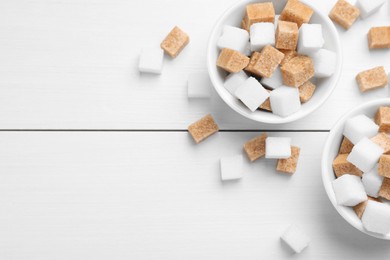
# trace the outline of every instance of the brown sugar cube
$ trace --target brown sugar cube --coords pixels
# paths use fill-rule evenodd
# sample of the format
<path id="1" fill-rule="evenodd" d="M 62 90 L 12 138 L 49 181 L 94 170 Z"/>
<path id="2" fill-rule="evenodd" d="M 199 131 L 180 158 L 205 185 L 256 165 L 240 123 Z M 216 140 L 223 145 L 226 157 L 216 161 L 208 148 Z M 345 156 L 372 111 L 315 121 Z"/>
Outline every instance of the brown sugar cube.
<path id="1" fill-rule="evenodd" d="M 379 194 L 379 196 L 388 200 L 390 200 L 390 179 L 388 178 L 384 178 L 384 179 L 378 194 Z"/>
<path id="2" fill-rule="evenodd" d="M 272 110 L 270 102 L 270 98 L 268 98 L 262 103 L 264 104 L 261 104 L 259 108 L 262 110 L 269 111 L 267 112 L 272 112 Z M 272 91 L 268 90 L 266 90 L 270 93 Z"/>
<path id="3" fill-rule="evenodd" d="M 390 26 L 386 26 L 382 27 L 374 27 L 369 30 L 368 34 L 368 38 L 369 48 L 372 49 L 377 49 L 390 48 Z"/>
<path id="4" fill-rule="evenodd" d="M 252 54 L 252 56 L 251 63 L 250 61 L 249 67 L 246 68 L 246 71 L 250 72 L 255 75 L 258 76 L 263 77 L 270 78 L 284 57 L 284 54 L 276 49 L 270 45 L 266 45 L 259 54 L 254 54 L 255 56 L 254 58 Z"/>
<path id="5" fill-rule="evenodd" d="M 351 153 L 352 149 L 353 149 L 354 145 L 348 138 L 345 137 L 344 136 L 340 147 L 339 154 L 347 154 Z"/>
<path id="6" fill-rule="evenodd" d="M 279 21 L 278 24 L 276 31 L 276 45 L 275 45 L 277 49 L 294 50 L 296 49 L 298 40 L 298 27 L 296 23 L 284 21 Z"/>
<path id="7" fill-rule="evenodd" d="M 390 155 L 382 155 L 380 158 L 378 168 L 378 174 L 384 177 L 389 178 L 390 178 Z"/>
<path id="8" fill-rule="evenodd" d="M 274 7 L 272 2 L 267 2 L 263 3 L 258 3 L 250 4 L 246 6 L 246 11 L 244 20 L 242 23 L 243 27 L 248 31 L 249 31 L 252 24 L 262 22 L 267 22 L 274 23 L 275 16 L 275 12 Z"/>
<path id="9" fill-rule="evenodd" d="M 378 126 L 379 124 L 379 131 L 382 132 L 386 132 L 384 133 L 390 134 L 390 107 L 381 106 L 378 110 L 375 116 L 375 122 Z"/>
<path id="10" fill-rule="evenodd" d="M 299 27 L 304 23 L 308 23 L 314 11 L 311 8 L 297 0 L 289 0 L 280 15 L 279 20 L 280 21 L 288 21 L 296 23 Z"/>
<path id="11" fill-rule="evenodd" d="M 311 58 L 307 56 L 302 56 L 300 55 L 294 58 L 293 58 L 282 66 L 281 69 L 284 84 L 289 86 L 298 87 L 302 85 L 306 82 L 310 80 L 314 75 L 315 70 L 314 69 L 314 65 Z"/>
<path id="12" fill-rule="evenodd" d="M 361 219 L 362 216 L 364 212 L 368 202 L 368 200 L 370 200 L 378 202 L 383 202 L 379 199 L 375 198 L 368 196 L 367 196 L 368 198 L 369 199 L 353 207 L 353 209 L 359 218 Z"/>
<path id="13" fill-rule="evenodd" d="M 253 52 L 252 54 L 248 65 L 245 69 L 245 71 L 246 71 L 252 74 L 256 74 L 255 67 L 255 66 L 257 63 L 260 57 L 260 53 L 258 52 Z"/>
<path id="14" fill-rule="evenodd" d="M 308 81 L 298 88 L 299 90 L 299 94 L 301 103 L 305 103 L 309 101 L 313 95 L 316 88 L 316 87 L 312 82 Z"/>
<path id="15" fill-rule="evenodd" d="M 332 9 L 330 13 L 329 12 L 329 17 L 335 22 L 341 26 L 345 29 L 349 29 L 359 16 L 360 14 L 360 10 L 356 7 L 344 0 L 339 0 Z"/>
<path id="16" fill-rule="evenodd" d="M 280 172 L 281 172 L 289 174 L 294 174 L 296 171 L 300 153 L 300 148 L 293 146 L 291 148 L 291 157 L 287 159 L 279 159 L 278 161 L 276 170 Z"/>
<path id="17" fill-rule="evenodd" d="M 343 176 L 341 175 L 348 174 L 355 175 L 361 177 L 362 175 L 362 171 L 361 171 L 355 166 L 351 163 L 347 161 L 348 154 L 339 154 L 334 160 L 332 165 L 333 167 L 334 172 L 337 178 Z"/>
<path id="18" fill-rule="evenodd" d="M 379 133 L 379 134 L 372 138 L 371 137 L 371 141 L 372 141 L 384 149 L 384 153 L 386 154 L 390 154 L 390 138 L 387 134 L 383 133 Z"/>
<path id="19" fill-rule="evenodd" d="M 246 56 L 237 51 L 225 48 L 221 51 L 221 52 L 219 57 L 217 61 L 217 66 L 221 68 L 230 73 L 236 73 L 242 70 L 247 67 L 248 64 L 250 59 Z"/>
<path id="20" fill-rule="evenodd" d="M 170 56 L 173 58 L 177 57 L 180 53 L 190 41 L 189 36 L 178 27 L 176 25 L 163 41 L 161 44 L 161 48 Z"/>
<path id="21" fill-rule="evenodd" d="M 220 130 L 218 126 L 215 122 L 212 116 L 209 114 L 196 122 L 192 124 L 188 127 L 188 132 L 189 132 L 196 143 L 199 143 Z"/>
<path id="22" fill-rule="evenodd" d="M 293 58 L 297 57 L 298 56 L 298 52 L 297 54 L 296 50 L 278 50 L 281 52 L 285 55 L 280 65 L 281 66 L 282 66 Z"/>
<path id="23" fill-rule="evenodd" d="M 263 134 L 259 136 L 252 139 L 246 143 L 244 145 L 244 150 L 246 153 L 250 161 L 252 162 L 264 156 L 265 154 L 265 141 L 267 137 L 267 135 L 268 134 L 264 133 Z"/>
<path id="24" fill-rule="evenodd" d="M 361 92 L 366 92 L 366 91 L 385 87 L 388 83 L 388 78 L 385 70 L 383 66 L 379 67 L 377 67 L 372 69 L 361 72 L 356 76 L 356 80 L 359 86 Z"/>

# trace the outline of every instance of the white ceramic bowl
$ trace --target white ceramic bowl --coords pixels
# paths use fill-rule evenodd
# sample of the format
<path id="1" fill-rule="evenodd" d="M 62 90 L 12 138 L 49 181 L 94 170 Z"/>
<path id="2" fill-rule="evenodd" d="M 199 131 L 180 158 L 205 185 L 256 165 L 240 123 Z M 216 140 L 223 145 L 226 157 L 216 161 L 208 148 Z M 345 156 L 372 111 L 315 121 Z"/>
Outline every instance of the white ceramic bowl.
<path id="1" fill-rule="evenodd" d="M 332 129 L 328 137 L 323 151 L 322 162 L 322 178 L 325 189 L 331 202 L 340 215 L 350 224 L 357 229 L 364 233 L 377 238 L 390 240 L 390 234 L 384 236 L 366 231 L 363 227 L 362 223 L 355 213 L 352 208 L 338 205 L 335 196 L 332 185 L 332 181 L 336 179 L 332 167 L 332 163 L 338 153 L 343 136 L 344 125 L 346 120 L 357 115 L 364 114 L 373 119 L 377 110 L 381 106 L 390 106 L 390 98 L 386 99 L 381 99 L 369 102 L 355 108 L 340 119 Z"/>
<path id="2" fill-rule="evenodd" d="M 276 14 L 280 14 L 285 5 L 288 0 L 241 0 L 226 11 L 217 22 L 211 34 L 208 45 L 207 61 L 210 78 L 217 92 L 227 105 L 243 116 L 255 121 L 273 124 L 280 124 L 295 121 L 308 115 L 321 106 L 331 94 L 336 86 L 341 73 L 342 65 L 342 51 L 338 33 L 332 22 L 327 16 L 310 4 L 305 3 L 314 9 L 314 13 L 311 19 L 310 23 L 318 23 L 322 25 L 325 42 L 324 48 L 333 51 L 337 54 L 337 61 L 336 72 L 332 77 L 318 80 L 315 93 L 310 101 L 302 105 L 301 109 L 288 117 L 283 118 L 268 112 L 258 110 L 253 113 L 242 103 L 238 99 L 234 97 L 224 88 L 223 84 L 227 73 L 221 69 L 217 68 L 216 64 L 220 51 L 217 46 L 217 42 L 221 34 L 224 25 L 238 26 L 239 27 L 244 16 L 245 10 L 245 6 L 251 3 L 258 2 L 267 2 L 272 1 L 274 5 Z"/>

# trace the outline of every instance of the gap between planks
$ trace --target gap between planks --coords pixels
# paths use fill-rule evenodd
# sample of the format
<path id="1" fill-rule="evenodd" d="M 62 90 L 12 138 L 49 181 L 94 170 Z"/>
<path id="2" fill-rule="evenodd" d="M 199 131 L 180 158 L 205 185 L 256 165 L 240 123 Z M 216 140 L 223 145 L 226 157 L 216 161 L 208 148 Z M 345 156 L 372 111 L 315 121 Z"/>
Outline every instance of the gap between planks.
<path id="1" fill-rule="evenodd" d="M 187 129 L 0 129 L 0 132 L 187 132 Z M 223 133 L 236 132 L 241 132 L 245 133 L 250 132 L 284 132 L 301 133 L 299 132 L 306 133 L 327 133 L 331 130 L 288 130 L 290 129 L 284 130 L 268 130 L 256 129 L 240 130 L 236 130 L 218 130 Z"/>

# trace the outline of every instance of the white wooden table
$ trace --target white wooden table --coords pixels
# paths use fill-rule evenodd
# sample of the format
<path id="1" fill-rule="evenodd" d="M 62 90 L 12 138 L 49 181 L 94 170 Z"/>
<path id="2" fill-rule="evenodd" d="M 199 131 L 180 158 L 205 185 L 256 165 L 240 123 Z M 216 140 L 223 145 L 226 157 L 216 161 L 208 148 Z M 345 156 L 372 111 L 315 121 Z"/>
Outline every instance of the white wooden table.
<path id="1" fill-rule="evenodd" d="M 345 63 L 339 85 L 327 103 L 312 115 L 298 122 L 280 126 L 257 124 L 241 118 L 226 106 L 215 94 L 211 100 L 189 101 L 186 97 L 186 80 L 189 73 L 206 70 L 205 61 L 208 36 L 216 19 L 234 0 L 148 0 L 1 0 L 0 5 L 0 260 L 91 259 L 318 259 L 388 259 L 390 255 L 389 242 L 370 238 L 353 229 L 333 209 L 322 186 L 320 175 L 320 159 L 327 132 L 342 114 L 362 102 L 388 96 L 388 88 L 361 95 L 353 78 L 359 71 L 383 64 L 390 72 L 390 51 L 367 51 L 366 33 L 371 26 L 390 25 L 390 3 L 386 4 L 377 16 L 356 23 L 349 31 L 339 30 L 343 46 Z M 294 143 L 303 149 L 297 173 L 292 178 L 275 172 L 275 161 L 260 160 L 252 164 L 245 162 L 245 178 L 237 183 L 220 183 L 218 158 L 242 152 L 242 143 L 265 130 L 271 130 L 270 135 L 292 137 Z M 164 35 L 176 24 L 189 33 L 193 41 L 175 61 L 166 60 L 163 74 L 159 77 L 140 75 L 137 70 L 139 50 L 145 45 L 159 44 Z M 223 131 L 196 147 L 185 130 L 189 124 L 211 111 Z M 299 255 L 294 255 L 280 243 L 279 236 L 291 222 L 300 226 L 313 238 L 310 247 Z M 335 0 L 314 1 L 326 14 Z"/>

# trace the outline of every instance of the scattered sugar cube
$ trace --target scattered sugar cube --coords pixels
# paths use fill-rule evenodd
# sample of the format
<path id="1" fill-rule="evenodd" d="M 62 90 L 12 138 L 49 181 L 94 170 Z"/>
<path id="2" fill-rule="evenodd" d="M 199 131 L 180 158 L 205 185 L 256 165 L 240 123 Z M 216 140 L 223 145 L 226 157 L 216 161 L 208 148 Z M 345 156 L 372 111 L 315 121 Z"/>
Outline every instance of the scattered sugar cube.
<path id="1" fill-rule="evenodd" d="M 314 53 L 318 51 L 322 48 L 324 44 L 324 40 L 322 30 L 322 25 L 320 24 L 303 24 L 299 30 L 298 49 L 298 53 L 306 55 L 309 55 Z"/>
<path id="2" fill-rule="evenodd" d="M 357 0 L 356 6 L 360 11 L 360 15 L 363 19 L 371 15 L 376 12 L 382 7 L 385 2 L 385 0 Z"/>
<path id="3" fill-rule="evenodd" d="M 259 51 L 263 48 L 268 45 L 275 45 L 275 32 L 274 23 L 267 23 L 263 22 L 261 23 L 254 23 L 250 28 L 250 36 L 251 50 L 254 51 Z"/>
<path id="4" fill-rule="evenodd" d="M 211 87 L 212 85 L 208 74 L 206 73 L 195 73 L 189 75 L 187 87 L 188 87 L 188 98 L 209 98 L 211 95 Z"/>
<path id="5" fill-rule="evenodd" d="M 361 219 L 367 205 L 369 199 L 370 200 L 376 201 L 378 202 L 382 202 L 379 199 L 368 196 L 368 200 L 360 203 L 360 204 L 357 205 L 353 207 L 354 210 L 358 217 Z"/>
<path id="6" fill-rule="evenodd" d="M 163 41 L 161 44 L 161 48 L 170 56 L 173 58 L 177 57 L 185 47 L 186 47 L 190 40 L 189 36 L 177 26 L 176 25 Z"/>
<path id="7" fill-rule="evenodd" d="M 369 30 L 368 34 L 368 38 L 369 48 L 372 49 L 377 49 L 390 48 L 390 26 L 385 26 L 381 27 L 374 27 Z"/>
<path id="8" fill-rule="evenodd" d="M 358 8 L 352 5 L 348 2 L 344 0 L 339 0 L 335 5 L 329 14 L 329 16 L 333 21 L 341 26 L 345 29 L 349 29 L 360 15 L 360 12 Z"/>
<path id="9" fill-rule="evenodd" d="M 325 49 L 321 49 L 313 55 L 313 60 L 314 64 L 315 72 L 314 76 L 317 78 L 323 78 L 332 76 L 335 72 L 337 63 L 337 58 L 336 54 L 332 51 L 330 51 Z"/>
<path id="10" fill-rule="evenodd" d="M 379 175 L 384 176 L 382 177 L 390 178 L 390 155 L 382 155 L 380 158 L 379 162 L 378 171 Z"/>
<path id="11" fill-rule="evenodd" d="M 302 85 L 313 77 L 315 72 L 314 65 L 311 58 L 304 56 L 298 56 L 293 58 L 282 66 L 281 69 L 284 84 L 288 86 L 298 87 Z"/>
<path id="12" fill-rule="evenodd" d="M 285 7 L 280 15 L 279 20 L 284 21 L 288 21 L 296 23 L 300 28 L 302 24 L 309 22 L 314 12 L 311 8 L 299 1 L 293 0 L 288 0 L 288 1 Z"/>
<path id="13" fill-rule="evenodd" d="M 334 180 L 332 183 L 336 199 L 338 205 L 351 206 L 355 206 L 360 203 L 368 199 L 363 185 L 360 177 L 354 175 L 346 174 Z"/>
<path id="14" fill-rule="evenodd" d="M 235 96 L 243 102 L 252 112 L 256 111 L 260 106 L 270 95 L 268 91 L 255 79 L 255 78 L 251 77 L 246 80 L 244 84 L 243 84 L 236 90 L 235 95 Z"/>
<path id="15" fill-rule="evenodd" d="M 219 131 L 219 127 L 218 126 L 215 122 L 212 116 L 209 114 L 196 122 L 192 124 L 188 127 L 188 131 L 191 135 L 194 140 L 197 144 L 201 142 L 210 136 L 214 134 Z"/>
<path id="16" fill-rule="evenodd" d="M 352 151 L 354 144 L 347 138 L 345 137 L 344 136 L 340 147 L 339 154 L 348 154 Z"/>
<path id="17" fill-rule="evenodd" d="M 150 47 L 152 48 L 144 48 L 141 53 L 139 63 L 139 71 L 143 73 L 160 74 L 162 70 L 164 53 L 162 49 L 160 48 L 154 48 Z"/>
<path id="18" fill-rule="evenodd" d="M 295 146 L 292 146 L 291 149 L 291 157 L 287 159 L 279 159 L 278 161 L 276 170 L 280 172 L 286 173 L 289 174 L 293 174 L 296 172 L 299 158 L 300 154 L 300 148 Z"/>
<path id="19" fill-rule="evenodd" d="M 282 66 L 288 62 L 292 59 L 298 56 L 298 52 L 297 54 L 296 50 L 278 50 L 281 52 L 285 55 L 281 63 L 280 62 L 280 66 Z"/>
<path id="20" fill-rule="evenodd" d="M 378 132 L 379 128 L 379 126 L 374 123 L 373 120 L 365 115 L 359 115 L 354 117 L 347 120 L 345 124 L 344 129 L 343 135 L 347 138 L 354 144 L 358 143 L 361 139 L 365 137 L 370 138 L 374 137 Z"/>
<path id="21" fill-rule="evenodd" d="M 275 89 L 283 85 L 283 80 L 281 72 L 280 67 L 277 67 L 271 77 L 267 78 L 266 77 L 262 78 L 260 82 L 264 85 L 271 89 Z"/>
<path id="22" fill-rule="evenodd" d="M 390 138 L 387 134 L 383 133 L 380 133 L 378 134 L 372 138 L 371 137 L 371 141 L 372 141 L 384 149 L 384 153 L 386 154 L 390 154 Z"/>
<path id="23" fill-rule="evenodd" d="M 381 106 L 378 110 L 375 116 L 375 123 L 379 125 L 379 130 L 380 132 L 384 132 L 388 134 L 390 134 L 390 107 Z"/>
<path id="24" fill-rule="evenodd" d="M 385 70 L 383 66 L 379 67 L 377 67 L 372 69 L 361 72 L 356 76 L 356 80 L 359 86 L 361 92 L 365 92 L 367 91 L 385 87 L 388 83 L 388 78 Z"/>
<path id="25" fill-rule="evenodd" d="M 233 155 L 235 156 L 230 156 L 222 158 L 221 158 L 220 162 L 221 172 L 221 177 L 222 181 L 237 180 L 242 178 L 243 172 L 243 159 L 242 155 Z"/>
<path id="26" fill-rule="evenodd" d="M 295 253 L 299 253 L 303 250 L 309 245 L 310 241 L 310 239 L 306 233 L 304 233 L 301 229 L 294 225 L 292 225 L 287 229 L 281 237 L 282 241 L 284 241 Z"/>
<path id="27" fill-rule="evenodd" d="M 237 51 L 225 48 L 221 52 L 219 57 L 217 61 L 217 66 L 223 69 L 228 72 L 232 73 L 236 73 L 244 69 L 249 63 L 249 58 L 243 54 Z"/>
<path id="28" fill-rule="evenodd" d="M 276 48 L 280 49 L 291 50 L 295 50 L 297 46 L 298 40 L 298 27 L 296 23 L 284 21 L 280 21 L 277 26 L 275 39 L 276 43 L 275 44 Z"/>
<path id="29" fill-rule="evenodd" d="M 223 29 L 222 35 L 220 37 L 217 43 L 217 46 L 221 49 L 227 48 L 230 49 L 238 51 L 242 53 L 245 53 L 249 40 L 249 35 L 248 31 L 236 27 L 225 25 Z"/>
<path id="30" fill-rule="evenodd" d="M 361 177 L 363 173 L 355 166 L 351 163 L 347 161 L 347 158 L 349 154 L 339 154 L 334 160 L 332 165 L 333 167 L 334 172 L 336 176 L 336 177 L 340 177 L 345 174 L 349 174 L 354 175 Z"/>
<path id="31" fill-rule="evenodd" d="M 272 2 L 268 2 L 264 3 L 258 3 L 250 4 L 246 6 L 246 10 L 245 17 L 242 24 L 244 28 L 248 31 L 254 23 L 266 22 L 273 23 L 274 23 L 275 15 L 275 11 Z"/>
<path id="32" fill-rule="evenodd" d="M 270 159 L 287 159 L 292 156 L 291 155 L 291 138 L 279 137 L 268 137 L 266 140 L 266 151 L 265 158 Z"/>
<path id="33" fill-rule="evenodd" d="M 312 97 L 316 88 L 316 87 L 312 82 L 308 81 L 298 88 L 299 92 L 300 98 L 301 103 L 305 103 L 309 101 Z"/>
<path id="34" fill-rule="evenodd" d="M 379 196 L 388 200 L 390 200 L 390 179 L 388 178 L 384 178 L 383 181 L 382 185 L 379 191 Z"/>
<path id="35" fill-rule="evenodd" d="M 265 154 L 265 140 L 267 139 L 267 135 L 268 134 L 264 133 L 252 139 L 246 143 L 244 145 L 244 150 L 248 157 L 251 162 L 252 162 L 264 156 Z"/>
<path id="36" fill-rule="evenodd" d="M 353 164 L 363 172 L 367 172 L 371 170 L 371 169 L 375 167 L 384 151 L 382 148 L 367 138 L 365 137 L 356 144 L 352 150 L 352 152 L 348 155 L 347 160 Z"/>
<path id="37" fill-rule="evenodd" d="M 389 205 L 371 200 L 370 199 L 367 203 L 365 210 L 362 216 L 362 222 L 365 229 L 371 232 L 382 234 L 384 235 L 390 233 L 390 209 Z"/>
<path id="38" fill-rule="evenodd" d="M 245 70 L 257 76 L 263 77 L 270 78 L 284 57 L 284 54 L 279 51 L 273 47 L 269 45 L 268 45 L 262 49 L 260 53 L 258 53 L 254 52 L 251 58 L 249 65 Z"/>
<path id="39" fill-rule="evenodd" d="M 233 95 L 235 95 L 235 91 L 243 84 L 244 84 L 247 79 L 249 78 L 245 72 L 243 71 L 241 71 L 237 73 L 232 73 L 227 76 L 224 83 L 224 87 Z"/>
<path id="40" fill-rule="evenodd" d="M 286 117 L 298 111 L 301 107 L 299 92 L 300 91 L 296 88 L 286 86 L 282 86 L 270 92 L 270 100 L 271 106 L 273 113 L 282 117 Z"/>
<path id="41" fill-rule="evenodd" d="M 378 172 L 378 164 L 377 166 L 368 172 L 364 173 L 362 178 L 362 182 L 364 186 L 366 193 L 370 196 L 376 198 L 379 196 L 379 191 L 382 185 L 384 177 L 380 176 Z"/>

